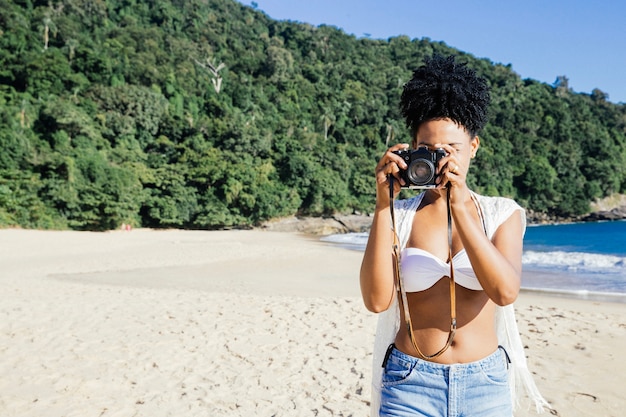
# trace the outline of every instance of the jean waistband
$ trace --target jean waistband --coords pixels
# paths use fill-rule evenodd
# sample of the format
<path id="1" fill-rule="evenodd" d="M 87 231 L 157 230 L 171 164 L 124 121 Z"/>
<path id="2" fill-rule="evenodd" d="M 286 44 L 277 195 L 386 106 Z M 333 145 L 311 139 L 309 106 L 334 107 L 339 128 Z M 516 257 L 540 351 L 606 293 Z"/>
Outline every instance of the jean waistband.
<path id="1" fill-rule="evenodd" d="M 429 361 L 409 355 L 399 350 L 392 344 L 389 348 L 387 357 L 385 359 L 385 364 L 389 359 L 398 363 L 403 363 L 412 367 L 416 367 L 421 370 L 433 373 L 446 373 L 452 368 L 459 370 L 464 369 L 471 372 L 471 371 L 488 368 L 494 366 L 501 366 L 503 362 L 511 362 L 508 358 L 508 354 L 502 346 L 498 346 L 497 350 L 486 357 L 476 361 L 466 363 L 444 364 Z"/>

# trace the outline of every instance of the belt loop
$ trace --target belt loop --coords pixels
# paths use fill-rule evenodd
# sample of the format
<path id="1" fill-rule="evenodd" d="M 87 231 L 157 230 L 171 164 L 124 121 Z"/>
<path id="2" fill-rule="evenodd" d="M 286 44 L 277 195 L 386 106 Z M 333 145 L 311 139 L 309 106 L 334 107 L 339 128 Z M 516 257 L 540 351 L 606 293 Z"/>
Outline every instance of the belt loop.
<path id="1" fill-rule="evenodd" d="M 395 347 L 395 344 L 393 343 L 388 346 L 382 365 L 382 368 L 386 368 L 386 365 L 390 356 L 392 352 Z"/>
<path id="2" fill-rule="evenodd" d="M 509 368 L 509 364 L 511 364 L 511 361 L 508 353 L 504 347 L 500 345 L 499 344 L 498 349 L 501 349 L 504 353 L 506 358 L 507 366 L 507 371 Z"/>

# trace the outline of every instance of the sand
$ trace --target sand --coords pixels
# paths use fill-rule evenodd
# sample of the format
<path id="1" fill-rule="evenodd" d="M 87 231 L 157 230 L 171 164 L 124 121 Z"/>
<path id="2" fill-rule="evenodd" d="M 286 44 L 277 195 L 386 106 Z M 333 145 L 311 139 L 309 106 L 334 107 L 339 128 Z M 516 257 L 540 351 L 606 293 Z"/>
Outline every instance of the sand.
<path id="1" fill-rule="evenodd" d="M 0 231 L 0 417 L 225 416 L 368 416 L 371 358 L 376 316 L 363 308 L 358 287 L 358 271 L 362 254 L 323 243 L 316 239 L 292 233 L 260 231 L 164 231 L 138 230 L 101 233 L 13 230 Z M 538 386 L 558 416 L 624 416 L 626 401 L 623 388 L 626 363 L 621 356 L 626 347 L 626 304 L 563 299 L 522 292 L 516 304 L 520 328 Z M 515 416 L 536 415 L 524 409 Z"/>

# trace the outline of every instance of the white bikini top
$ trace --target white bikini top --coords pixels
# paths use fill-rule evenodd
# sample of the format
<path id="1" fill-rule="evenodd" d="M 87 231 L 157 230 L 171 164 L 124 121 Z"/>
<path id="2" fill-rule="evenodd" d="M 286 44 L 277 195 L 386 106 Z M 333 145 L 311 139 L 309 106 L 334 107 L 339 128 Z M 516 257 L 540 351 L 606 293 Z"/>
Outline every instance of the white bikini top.
<path id="1" fill-rule="evenodd" d="M 405 249 L 401 252 L 400 261 L 400 266 L 404 282 L 404 287 L 407 292 L 417 292 L 426 290 L 433 286 L 442 278 L 449 276 L 450 272 L 450 264 L 443 261 L 429 252 L 418 248 L 410 247 Z M 463 249 L 453 256 L 453 264 L 455 276 L 455 282 L 459 285 L 471 290 L 482 290 L 482 287 L 475 274 L 465 249 Z"/>
<path id="2" fill-rule="evenodd" d="M 407 292 L 417 292 L 429 289 L 441 279 L 450 275 L 450 264 L 443 261 L 428 251 L 419 248 L 411 247 L 407 247 L 401 251 L 400 258 L 400 266 L 403 279 L 404 287 Z M 477 278 L 465 249 L 461 249 L 452 259 L 456 284 L 471 290 L 482 290 L 483 288 Z M 477 200 L 477 198 L 472 192 L 472 199 L 478 211 L 479 217 L 486 234 L 487 232 L 482 209 Z"/>

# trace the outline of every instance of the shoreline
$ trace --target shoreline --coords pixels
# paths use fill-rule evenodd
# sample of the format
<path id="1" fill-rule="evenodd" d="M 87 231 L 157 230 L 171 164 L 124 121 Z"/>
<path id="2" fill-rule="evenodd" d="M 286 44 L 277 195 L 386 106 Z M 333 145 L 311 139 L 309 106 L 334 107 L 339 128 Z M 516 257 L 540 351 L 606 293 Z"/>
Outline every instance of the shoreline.
<path id="1" fill-rule="evenodd" d="M 297 232 L 321 236 L 332 234 L 368 232 L 373 218 L 372 214 L 337 214 L 330 216 L 309 217 L 305 216 L 293 216 L 268 220 L 253 229 L 287 232 Z M 583 215 L 568 217 L 562 217 L 540 213 L 536 213 L 531 210 L 526 210 L 528 227 L 577 223 L 622 221 L 626 221 L 626 195 L 609 197 L 603 201 L 594 203 L 592 211 Z"/>
<path id="2" fill-rule="evenodd" d="M 583 290 L 565 290 L 544 288 L 522 287 L 520 290 L 520 294 L 536 295 L 546 297 L 585 302 L 599 302 L 617 304 L 626 304 L 626 294 L 621 293 L 599 292 L 595 292 Z"/>
<path id="3" fill-rule="evenodd" d="M 0 349 L 1 353 L 0 407 L 4 417 L 51 415 L 143 416 L 170 415 L 231 417 L 257 415 L 299 416 L 368 415 L 372 349 L 377 315 L 367 312 L 361 301 L 358 276 L 362 254 L 319 241 L 319 236 L 257 230 L 195 231 L 137 229 L 129 232 L 65 232 L 0 229 L 0 287 L 5 296 L 0 301 Z M 574 417 L 622 415 L 626 405 L 620 385 L 626 364 L 618 359 L 626 339 L 624 304 L 562 298 L 523 291 L 515 305 L 522 338 L 538 388 L 559 414 Z M 530 417 L 535 413 L 522 409 L 515 417 Z"/>

